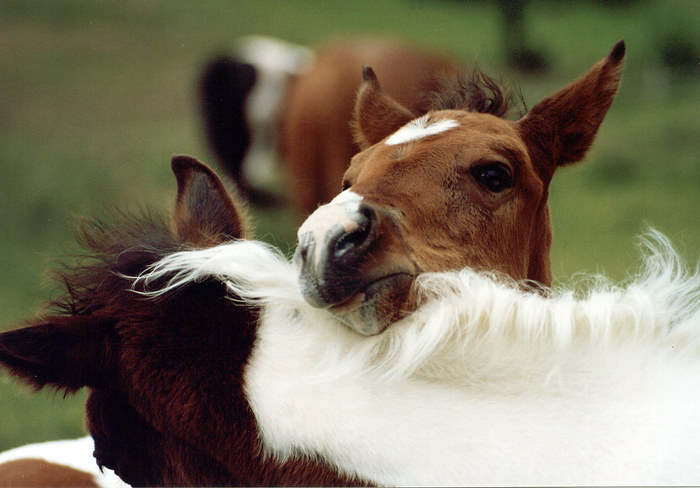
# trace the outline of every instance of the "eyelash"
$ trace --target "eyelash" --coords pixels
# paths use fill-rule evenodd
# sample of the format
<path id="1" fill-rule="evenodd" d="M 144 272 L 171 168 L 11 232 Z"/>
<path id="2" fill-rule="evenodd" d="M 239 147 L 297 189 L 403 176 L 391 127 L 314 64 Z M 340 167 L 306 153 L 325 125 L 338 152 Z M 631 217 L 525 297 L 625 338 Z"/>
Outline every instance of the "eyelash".
<path id="1" fill-rule="evenodd" d="M 470 175 L 482 186 L 493 193 L 499 193 L 512 187 L 514 183 L 512 173 L 508 167 L 501 163 L 493 162 L 495 163 L 478 164 L 469 168 Z"/>

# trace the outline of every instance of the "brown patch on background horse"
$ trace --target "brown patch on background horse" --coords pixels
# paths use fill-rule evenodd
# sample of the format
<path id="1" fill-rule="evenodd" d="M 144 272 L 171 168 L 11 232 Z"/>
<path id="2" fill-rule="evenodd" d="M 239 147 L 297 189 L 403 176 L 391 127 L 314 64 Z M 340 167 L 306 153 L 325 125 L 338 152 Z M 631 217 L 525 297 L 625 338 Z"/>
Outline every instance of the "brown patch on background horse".
<path id="1" fill-rule="evenodd" d="M 353 155 L 358 152 L 350 127 L 356 93 L 362 82 L 360 67 L 370 63 L 381 76 L 384 89 L 399 102 L 414 111 L 421 112 L 429 109 L 429 102 L 422 94 L 435 88 L 436 73 L 457 73 L 458 62 L 448 56 L 398 42 L 379 39 L 356 40 L 349 39 L 330 42 L 319 47 L 309 65 L 298 63 L 282 74 L 251 58 L 268 56 L 271 49 L 276 57 L 286 49 L 290 60 L 301 58 L 305 64 L 309 59 L 299 54 L 300 47 L 269 39 L 257 40 L 256 49 L 247 50 L 247 62 L 228 57 L 218 58 L 205 69 L 199 88 L 203 116 L 210 145 L 221 166 L 225 168 L 253 203 L 270 204 L 274 196 L 260 192 L 247 175 L 251 167 L 263 166 L 276 144 L 290 179 L 285 184 L 285 197 L 304 216 L 315 210 L 319 204 L 328 202 L 338 191 L 342 177 Z M 276 99 L 281 98 L 279 107 L 260 107 L 260 100 Z M 259 96 L 263 89 L 271 92 L 266 98 Z M 274 120 L 264 120 L 266 116 L 279 118 Z"/>
<path id="2" fill-rule="evenodd" d="M 504 113 L 505 100 L 495 84 L 487 82 L 481 91 L 471 82 L 464 97 L 441 93 L 433 109 L 423 114 L 399 103 L 382 90 L 372 69 L 366 68 L 355 108 L 355 139 L 364 150 L 354 157 L 344 177 L 343 193 L 311 215 L 298 231 L 299 244 L 294 258 L 302 270 L 300 284 L 308 302 L 319 307 L 328 307 L 351 326 L 366 334 L 376 334 L 411 310 L 409 292 L 414 277 L 420 273 L 469 267 L 502 272 L 516 280 L 528 280 L 547 285 L 552 284 L 549 256 L 552 233 L 548 203 L 548 186 L 557 167 L 582 160 L 618 90 L 625 48 L 623 41 L 582 77 L 534 106 L 527 115 L 515 122 L 496 116 Z"/>
<path id="3" fill-rule="evenodd" d="M 337 194 L 344 174 L 352 157 L 360 150 L 354 141 L 350 127 L 356 93 L 362 82 L 360 66 L 370 64 L 381 75 L 384 88 L 397 102 L 415 112 L 427 110 L 429 102 L 423 94 L 435 88 L 435 75 L 441 73 L 456 73 L 458 63 L 446 56 L 396 43 L 367 40 L 362 42 L 339 42 L 325 46 L 318 51 L 315 62 L 307 72 L 295 80 L 287 93 L 284 116 L 280 122 L 280 151 L 291 175 L 290 194 L 296 207 L 306 214 L 315 210 L 319 204 L 328 202 Z"/>

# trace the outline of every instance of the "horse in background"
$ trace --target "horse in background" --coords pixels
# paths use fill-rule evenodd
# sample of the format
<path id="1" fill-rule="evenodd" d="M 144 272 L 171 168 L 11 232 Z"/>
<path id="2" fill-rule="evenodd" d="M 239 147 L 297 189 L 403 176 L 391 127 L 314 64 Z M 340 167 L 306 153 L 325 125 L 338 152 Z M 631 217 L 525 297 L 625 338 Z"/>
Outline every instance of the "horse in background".
<path id="1" fill-rule="evenodd" d="M 271 175 L 278 172 L 278 122 L 284 111 L 284 99 L 290 83 L 305 72 L 313 61 L 313 51 L 308 48 L 272 38 L 260 36 L 248 36 L 236 40 L 232 55 L 221 55 L 208 62 L 201 75 L 198 85 L 200 107 L 208 143 L 220 166 L 236 183 L 241 193 L 252 203 L 263 206 L 270 206 L 277 203 L 278 197 L 264 187 L 270 184 Z"/>
<path id="2" fill-rule="evenodd" d="M 423 94 L 437 88 L 437 75 L 457 75 L 459 63 L 453 58 L 403 43 L 381 39 L 349 39 L 332 41 L 318 47 L 315 51 L 275 39 L 251 36 L 238 41 L 234 55 L 215 58 L 204 69 L 199 84 L 200 106 L 209 144 L 220 165 L 238 184 L 244 195 L 255 204 L 272 205 L 280 199 L 264 187 L 270 186 L 270 175 L 280 172 L 276 161 L 281 159 L 287 179 L 283 198 L 292 203 L 301 216 L 309 215 L 319 204 L 329 202 L 338 191 L 340 182 L 352 156 L 358 152 L 350 127 L 356 93 L 362 82 L 360 66 L 370 64 L 381 75 L 385 89 L 401 103 L 417 112 L 425 112 L 430 106 Z"/>

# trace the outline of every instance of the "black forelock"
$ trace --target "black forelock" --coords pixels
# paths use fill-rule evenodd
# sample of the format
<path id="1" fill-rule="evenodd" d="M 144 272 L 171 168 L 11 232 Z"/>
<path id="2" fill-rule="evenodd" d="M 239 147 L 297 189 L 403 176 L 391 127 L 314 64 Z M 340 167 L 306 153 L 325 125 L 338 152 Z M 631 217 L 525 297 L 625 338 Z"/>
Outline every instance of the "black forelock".
<path id="1" fill-rule="evenodd" d="M 435 88 L 425 94 L 431 110 L 463 110 L 494 115 L 500 117 L 506 117 L 515 112 L 514 116 L 522 116 L 527 111 L 520 93 L 514 94 L 510 85 L 492 78 L 475 66 L 459 75 L 438 75 L 435 80 Z"/>

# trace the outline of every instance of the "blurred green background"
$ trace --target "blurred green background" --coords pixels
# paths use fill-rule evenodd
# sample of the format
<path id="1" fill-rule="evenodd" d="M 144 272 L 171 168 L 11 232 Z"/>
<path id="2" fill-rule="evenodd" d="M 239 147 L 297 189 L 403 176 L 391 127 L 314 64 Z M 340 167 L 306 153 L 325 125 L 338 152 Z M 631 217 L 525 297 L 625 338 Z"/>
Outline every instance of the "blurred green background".
<path id="1" fill-rule="evenodd" d="M 135 209 L 145 205 L 168 211 L 176 190 L 168 164 L 171 153 L 186 153 L 214 163 L 204 141 L 195 92 L 197 75 L 211 56 L 226 52 L 238 36 L 250 34 L 271 35 L 309 46 L 338 35 L 381 34 L 448 51 L 519 84 L 529 106 L 584 72 L 620 39 L 625 38 L 628 51 L 622 87 L 586 162 L 560 171 L 552 184 L 551 197 L 555 238 L 552 260 L 556 280 L 565 284 L 576 271 L 601 272 L 622 280 L 637 261 L 636 238 L 650 225 L 667 234 L 690 263 L 696 262 L 700 245 L 700 89 L 697 52 L 700 45 L 700 1 L 528 1 L 520 23 L 529 49 L 547 69 L 527 73 L 513 69 L 508 61 L 502 5 L 513 7 L 517 2 L 425 0 L 384 0 L 345 2 L 328 0 L 184 1 L 0 1 L 0 330 L 11 328 L 40 309 L 41 303 L 56 293 L 43 274 L 54 258 L 74 249 L 71 231 L 76 215 L 106 215 L 112 207 Z M 66 398 L 50 391 L 34 394 L 0 374 L 0 450 L 28 442 L 82 435 L 84 394 Z M 294 220 L 286 210 L 269 214 L 255 213 L 258 235 L 288 250 L 293 246 Z"/>

